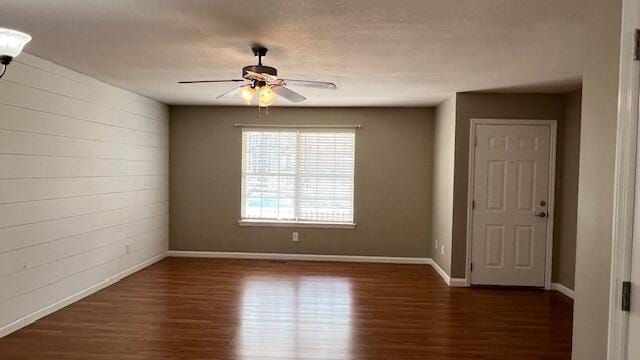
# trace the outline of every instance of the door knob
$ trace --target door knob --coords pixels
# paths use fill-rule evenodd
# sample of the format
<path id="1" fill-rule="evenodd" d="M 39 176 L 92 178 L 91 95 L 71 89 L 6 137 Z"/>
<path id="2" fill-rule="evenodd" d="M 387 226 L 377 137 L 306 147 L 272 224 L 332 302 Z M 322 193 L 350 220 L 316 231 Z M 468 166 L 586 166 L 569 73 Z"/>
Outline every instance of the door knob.
<path id="1" fill-rule="evenodd" d="M 542 212 L 544 211 L 540 212 L 535 215 L 536 217 L 545 218 L 547 216 L 546 212 Z"/>

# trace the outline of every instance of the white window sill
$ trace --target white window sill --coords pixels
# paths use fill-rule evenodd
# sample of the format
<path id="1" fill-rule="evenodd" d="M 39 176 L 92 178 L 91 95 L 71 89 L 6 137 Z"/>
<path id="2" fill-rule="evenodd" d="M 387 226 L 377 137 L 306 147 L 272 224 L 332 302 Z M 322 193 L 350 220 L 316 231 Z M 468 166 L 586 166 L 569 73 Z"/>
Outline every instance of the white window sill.
<path id="1" fill-rule="evenodd" d="M 250 226 L 283 227 L 306 228 L 324 228 L 347 229 L 354 229 L 357 225 L 354 223 L 340 223 L 318 222 L 309 222 L 285 221 L 263 220 L 240 220 L 238 222 L 239 226 Z"/>

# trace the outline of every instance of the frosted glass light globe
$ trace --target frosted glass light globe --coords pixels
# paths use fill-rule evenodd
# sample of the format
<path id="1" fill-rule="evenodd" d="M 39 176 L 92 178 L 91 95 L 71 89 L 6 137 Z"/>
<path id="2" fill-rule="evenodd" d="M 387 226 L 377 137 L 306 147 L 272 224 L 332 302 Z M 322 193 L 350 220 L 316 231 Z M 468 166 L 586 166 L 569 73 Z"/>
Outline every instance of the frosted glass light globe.
<path id="1" fill-rule="evenodd" d="M 268 107 L 270 106 L 276 101 L 277 95 L 269 86 L 264 86 L 260 88 L 259 93 L 259 106 L 262 107 Z"/>
<path id="2" fill-rule="evenodd" d="M 0 56 L 7 56 L 13 58 L 19 55 L 22 51 L 25 45 L 32 40 L 30 35 L 14 30 L 4 28 L 0 28 Z"/>
<path id="3" fill-rule="evenodd" d="M 256 90 L 252 87 L 250 86 L 246 86 L 241 89 L 239 94 L 240 96 L 247 105 L 250 105 L 254 95 L 255 91 Z"/>

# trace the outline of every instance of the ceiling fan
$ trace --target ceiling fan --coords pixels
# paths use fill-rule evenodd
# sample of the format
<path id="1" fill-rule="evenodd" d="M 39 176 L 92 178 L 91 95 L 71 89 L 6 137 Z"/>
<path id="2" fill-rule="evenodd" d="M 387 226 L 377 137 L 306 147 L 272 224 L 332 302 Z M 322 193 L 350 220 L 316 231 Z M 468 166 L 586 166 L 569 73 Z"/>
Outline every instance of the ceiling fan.
<path id="1" fill-rule="evenodd" d="M 243 84 L 224 93 L 217 97 L 217 99 L 239 95 L 247 105 L 250 105 L 256 92 L 258 92 L 258 105 L 261 107 L 270 107 L 276 100 L 278 95 L 291 102 L 295 103 L 299 103 L 307 99 L 303 96 L 289 88 L 285 85 L 302 86 L 321 89 L 336 90 L 337 86 L 331 82 L 288 79 L 282 79 L 277 77 L 277 69 L 273 67 L 262 65 L 262 57 L 266 56 L 268 50 L 265 46 L 255 45 L 252 48 L 253 54 L 258 57 L 258 64 L 243 67 L 242 72 L 242 79 L 220 80 L 206 80 L 184 81 L 177 82 L 181 84 L 210 83 L 233 83 L 242 82 Z"/>

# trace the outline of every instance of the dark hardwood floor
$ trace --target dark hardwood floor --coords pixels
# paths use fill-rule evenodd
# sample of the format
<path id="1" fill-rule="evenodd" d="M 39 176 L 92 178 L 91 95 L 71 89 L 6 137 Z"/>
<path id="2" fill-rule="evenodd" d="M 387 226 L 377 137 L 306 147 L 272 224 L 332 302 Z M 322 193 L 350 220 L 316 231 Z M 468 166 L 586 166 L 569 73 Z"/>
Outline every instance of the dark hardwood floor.
<path id="1" fill-rule="evenodd" d="M 569 360 L 571 349 L 572 301 L 557 292 L 535 290 L 448 288 L 430 266 L 418 265 L 298 262 L 275 263 L 255 260 L 225 260 L 186 258 L 168 258 L 0 340 L 0 359 L 307 359 L 450 359 Z"/>

